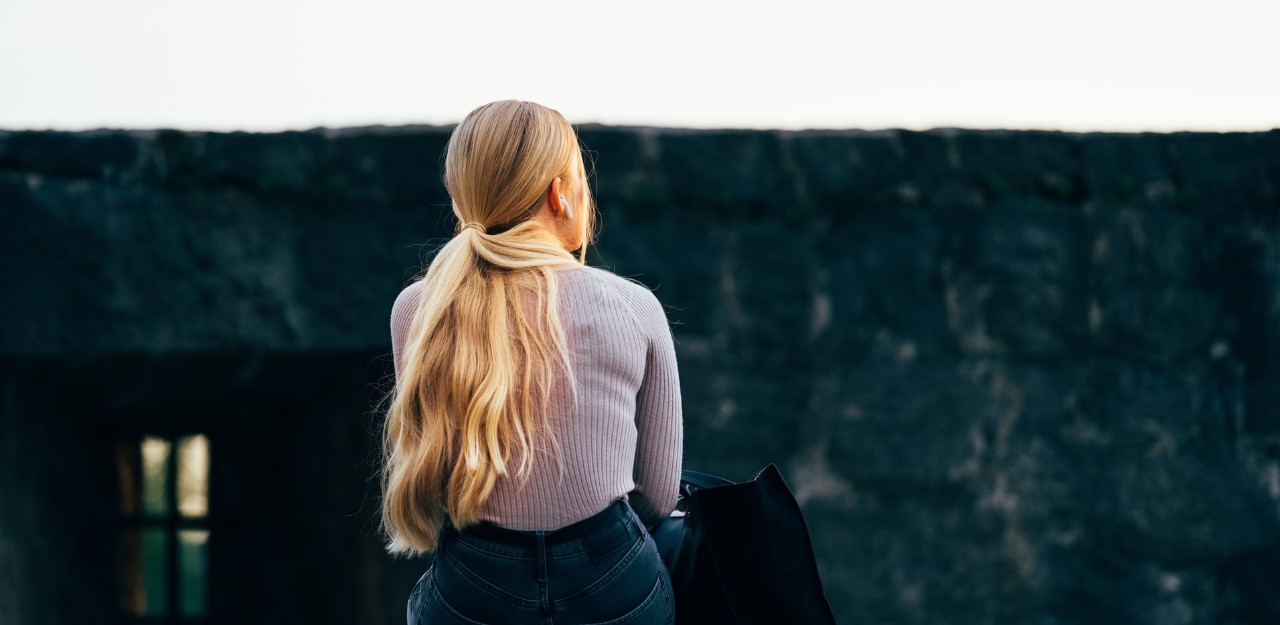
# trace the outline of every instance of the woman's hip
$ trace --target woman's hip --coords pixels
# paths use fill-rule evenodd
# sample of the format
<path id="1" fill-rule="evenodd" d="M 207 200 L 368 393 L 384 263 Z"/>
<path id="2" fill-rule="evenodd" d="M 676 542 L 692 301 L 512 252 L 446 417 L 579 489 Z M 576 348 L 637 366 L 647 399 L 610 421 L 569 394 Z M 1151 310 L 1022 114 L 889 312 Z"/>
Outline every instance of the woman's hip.
<path id="1" fill-rule="evenodd" d="M 425 623 L 632 623 L 636 625 L 671 622 L 673 606 L 669 578 L 653 541 L 634 512 L 624 501 L 583 522 L 554 532 L 518 532 L 486 525 L 460 531 L 446 527 L 432 568 L 420 581 L 409 604 L 410 624 Z"/>

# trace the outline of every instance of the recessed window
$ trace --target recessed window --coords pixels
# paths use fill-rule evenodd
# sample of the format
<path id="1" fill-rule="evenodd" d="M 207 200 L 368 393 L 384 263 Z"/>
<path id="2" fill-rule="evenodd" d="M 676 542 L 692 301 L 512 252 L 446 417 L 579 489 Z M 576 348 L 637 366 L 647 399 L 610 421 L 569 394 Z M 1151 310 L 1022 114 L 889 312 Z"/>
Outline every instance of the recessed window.
<path id="1" fill-rule="evenodd" d="M 115 448 L 121 499 L 122 528 L 119 577 L 121 590 L 120 607 L 128 623 L 180 623 L 201 621 L 208 615 L 209 525 L 209 486 L 210 446 L 208 437 L 202 433 L 177 436 L 149 435 L 119 443 Z"/>

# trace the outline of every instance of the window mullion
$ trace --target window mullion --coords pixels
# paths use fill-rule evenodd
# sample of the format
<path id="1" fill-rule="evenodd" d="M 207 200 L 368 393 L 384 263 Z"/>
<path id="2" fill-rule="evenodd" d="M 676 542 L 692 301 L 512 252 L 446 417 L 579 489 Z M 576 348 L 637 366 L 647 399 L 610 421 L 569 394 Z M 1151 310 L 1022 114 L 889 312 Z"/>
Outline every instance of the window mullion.
<path id="1" fill-rule="evenodd" d="M 178 525 L 178 499 L 177 495 L 178 465 L 178 436 L 168 436 L 170 447 L 170 460 L 167 464 L 166 497 L 168 502 L 166 520 L 166 538 L 168 542 L 166 569 L 168 582 L 167 615 L 170 619 L 176 619 L 180 613 L 180 589 Z"/>

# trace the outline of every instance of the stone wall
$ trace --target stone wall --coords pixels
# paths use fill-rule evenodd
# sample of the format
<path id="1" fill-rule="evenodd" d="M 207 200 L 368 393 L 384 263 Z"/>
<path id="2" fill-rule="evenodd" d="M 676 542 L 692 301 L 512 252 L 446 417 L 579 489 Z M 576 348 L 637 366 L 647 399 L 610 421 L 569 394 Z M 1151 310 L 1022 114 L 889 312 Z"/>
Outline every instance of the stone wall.
<path id="1" fill-rule="evenodd" d="M 668 307 L 681 364 L 688 466 L 744 480 L 769 461 L 777 463 L 803 503 L 832 605 L 841 623 L 1270 623 L 1280 621 L 1280 600 L 1269 578 L 1280 564 L 1280 132 L 1129 134 L 941 130 L 860 132 L 692 131 L 591 126 L 581 136 L 593 152 L 602 231 L 591 261 L 647 283 Z M 0 237 L 4 332 L 0 340 L 0 622 L 112 622 L 111 554 L 98 543 L 114 526 L 92 520 L 112 502 L 101 474 L 77 495 L 78 476 L 96 469 L 94 440 L 120 423 L 150 427 L 172 418 L 242 433 L 260 422 L 298 463 L 285 470 L 244 446 L 262 480 L 307 481 L 307 513 L 286 517 L 307 541 L 325 541 L 330 568 L 278 554 L 271 560 L 282 590 L 224 608 L 237 623 L 267 622 L 310 596 L 327 598 L 311 621 L 398 623 L 402 599 L 424 565 L 378 558 L 370 483 L 376 389 L 389 372 L 387 318 L 393 297 L 454 226 L 438 174 L 447 128 L 398 127 L 259 134 L 160 131 L 0 132 Z M 48 609 L 34 598 L 59 596 L 80 587 L 84 600 Z M 224 417 L 267 397 L 280 411 Z M 221 565 L 252 568 L 255 551 L 242 547 Z M 265 515 L 242 523 L 256 533 L 279 531 Z M 327 380 L 321 402 L 309 390 L 316 379 Z M 254 549 L 271 550 L 270 540 L 245 538 Z"/>

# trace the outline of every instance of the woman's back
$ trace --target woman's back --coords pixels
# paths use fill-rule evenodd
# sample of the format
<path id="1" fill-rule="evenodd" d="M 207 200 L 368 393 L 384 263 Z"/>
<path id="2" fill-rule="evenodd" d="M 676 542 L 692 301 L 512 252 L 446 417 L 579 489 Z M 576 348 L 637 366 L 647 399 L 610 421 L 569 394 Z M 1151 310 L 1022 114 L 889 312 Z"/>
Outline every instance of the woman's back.
<path id="1" fill-rule="evenodd" d="M 403 290 L 393 306 L 391 322 L 396 378 L 383 431 L 382 518 L 390 554 L 436 553 L 433 563 L 410 594 L 407 623 L 625 623 L 648 625 L 672 622 L 673 598 L 668 575 L 647 528 L 674 508 L 679 479 L 682 440 L 680 396 L 673 342 L 662 306 L 645 287 L 584 264 L 595 218 L 582 151 L 572 126 L 557 112 L 533 103 L 510 100 L 488 103 L 471 112 L 451 133 L 444 161 L 444 180 L 458 224 L 455 235 L 439 248 L 421 280 Z"/>
<path id="2" fill-rule="evenodd" d="M 553 386 L 545 420 L 555 441 L 540 445 L 527 481 L 510 474 L 499 480 L 486 503 L 482 519 L 504 527 L 523 530 L 553 530 L 587 518 L 628 494 L 632 505 L 646 523 L 654 523 L 674 507 L 681 463 L 682 435 L 681 401 L 673 343 L 662 306 L 648 288 L 607 271 L 580 265 L 564 265 L 554 269 L 559 283 L 559 313 L 578 390 L 577 406 L 568 382 L 558 378 Z M 418 281 L 403 290 L 393 306 L 391 324 L 397 375 L 413 314 L 421 298 L 423 282 Z"/>

